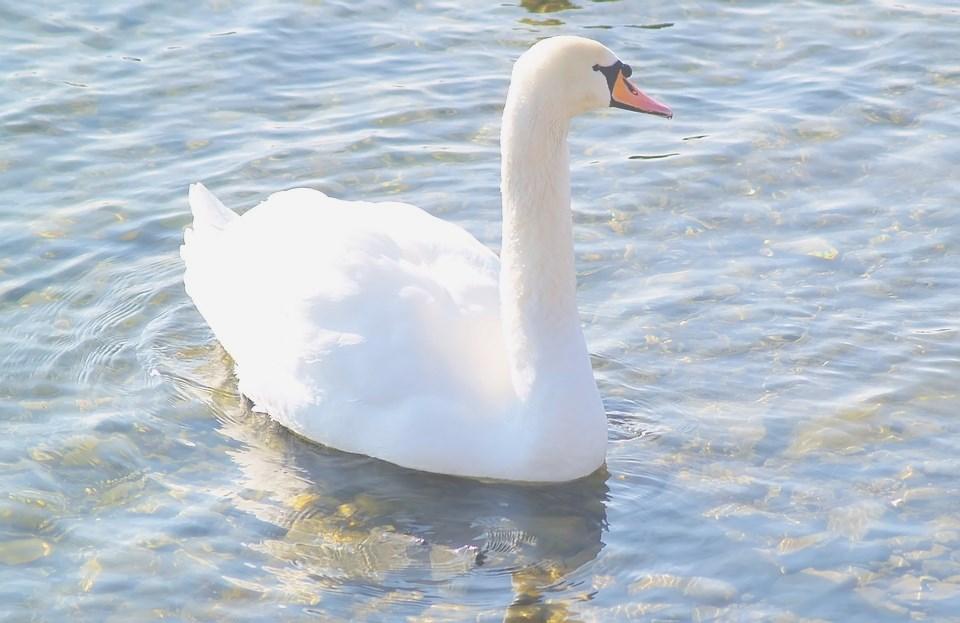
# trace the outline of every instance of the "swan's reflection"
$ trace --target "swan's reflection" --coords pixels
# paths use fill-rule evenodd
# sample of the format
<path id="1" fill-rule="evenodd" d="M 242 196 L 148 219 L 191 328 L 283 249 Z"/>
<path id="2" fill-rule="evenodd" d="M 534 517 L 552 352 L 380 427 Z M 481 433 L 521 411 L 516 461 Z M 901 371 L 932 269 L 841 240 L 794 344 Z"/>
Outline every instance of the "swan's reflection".
<path id="1" fill-rule="evenodd" d="M 507 617 L 514 613 L 529 621 L 545 592 L 564 589 L 568 576 L 598 555 L 605 523 L 606 471 L 565 485 L 536 486 L 474 481 L 410 471 L 373 459 L 324 448 L 298 438 L 259 413 L 239 407 L 235 397 L 224 396 L 217 408 L 221 432 L 240 443 L 231 453 L 242 474 L 240 486 L 228 493 L 238 508 L 276 527 L 275 536 L 250 545 L 273 561 L 264 567 L 274 574 L 288 595 L 306 599 L 329 590 L 428 601 L 430 597 L 456 595 L 457 603 L 490 606 L 490 592 L 512 587 L 514 598 Z"/>

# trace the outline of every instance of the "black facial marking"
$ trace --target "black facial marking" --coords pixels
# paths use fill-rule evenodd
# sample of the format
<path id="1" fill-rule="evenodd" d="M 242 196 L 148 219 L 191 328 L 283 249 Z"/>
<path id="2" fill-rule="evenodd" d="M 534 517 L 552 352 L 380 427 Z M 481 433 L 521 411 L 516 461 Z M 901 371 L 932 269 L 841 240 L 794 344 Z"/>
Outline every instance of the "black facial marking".
<path id="1" fill-rule="evenodd" d="M 607 80 L 608 88 L 612 91 L 618 75 L 621 71 L 626 78 L 633 74 L 630 66 L 625 64 L 618 60 L 611 65 L 605 67 L 598 64 L 593 65 L 593 70 L 601 72 Z"/>

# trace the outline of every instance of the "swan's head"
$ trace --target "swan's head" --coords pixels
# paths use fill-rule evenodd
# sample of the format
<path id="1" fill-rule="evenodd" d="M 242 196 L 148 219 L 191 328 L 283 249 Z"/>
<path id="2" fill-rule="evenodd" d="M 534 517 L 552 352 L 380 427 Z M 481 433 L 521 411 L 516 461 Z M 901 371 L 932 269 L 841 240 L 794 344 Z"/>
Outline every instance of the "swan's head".
<path id="1" fill-rule="evenodd" d="M 549 106 L 570 117 L 589 111 L 609 106 L 671 118 L 672 110 L 641 92 L 629 79 L 633 73 L 632 69 L 607 48 L 596 41 L 577 36 L 558 36 L 539 41 L 520 57 L 514 67 L 512 82 L 532 97 L 535 92 L 538 106 Z"/>

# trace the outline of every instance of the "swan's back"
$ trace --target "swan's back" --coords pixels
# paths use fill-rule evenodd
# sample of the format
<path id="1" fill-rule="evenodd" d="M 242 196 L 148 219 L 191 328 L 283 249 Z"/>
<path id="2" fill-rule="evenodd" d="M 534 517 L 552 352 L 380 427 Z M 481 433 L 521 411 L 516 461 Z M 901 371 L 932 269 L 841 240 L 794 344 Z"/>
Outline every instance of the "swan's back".
<path id="1" fill-rule="evenodd" d="M 375 455 L 404 465 L 403 455 L 422 458 L 425 427 L 439 433 L 446 426 L 476 426 L 481 436 L 492 421 L 505 419 L 513 398 L 501 335 L 498 310 L 498 258 L 466 231 L 405 203 L 343 202 L 307 188 L 280 192 L 239 218 L 200 185 L 190 190 L 195 225 L 187 232 L 181 252 L 186 266 L 185 289 L 237 366 L 241 391 L 261 409 L 298 433 L 341 449 Z M 459 418 L 465 408 L 474 412 Z"/>

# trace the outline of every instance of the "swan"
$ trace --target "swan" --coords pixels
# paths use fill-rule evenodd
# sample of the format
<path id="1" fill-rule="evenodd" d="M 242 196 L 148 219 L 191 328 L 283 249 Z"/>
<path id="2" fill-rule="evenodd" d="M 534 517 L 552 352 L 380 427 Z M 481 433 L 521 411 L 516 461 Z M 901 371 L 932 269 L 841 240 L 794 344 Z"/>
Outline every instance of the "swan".
<path id="1" fill-rule="evenodd" d="M 539 482 L 569 481 L 591 474 L 605 463 L 608 423 L 592 370 L 577 308 L 567 138 L 571 117 L 608 106 L 670 118 L 672 110 L 639 91 L 628 79 L 633 70 L 601 43 L 580 37 L 560 36 L 538 41 L 514 63 L 501 130 L 502 249 L 499 257 L 463 229 L 406 203 L 344 201 L 304 187 L 278 192 L 241 216 L 227 208 L 199 182 L 188 189 L 193 225 L 185 229 L 182 250 L 185 290 L 233 361 L 240 391 L 259 410 L 302 437 L 343 451 L 366 455 L 416 470 L 473 478 Z"/>

